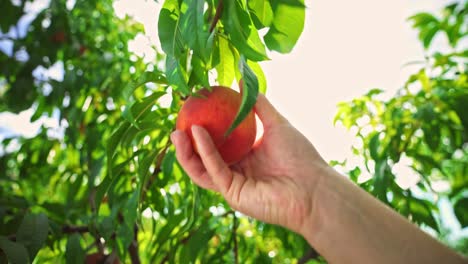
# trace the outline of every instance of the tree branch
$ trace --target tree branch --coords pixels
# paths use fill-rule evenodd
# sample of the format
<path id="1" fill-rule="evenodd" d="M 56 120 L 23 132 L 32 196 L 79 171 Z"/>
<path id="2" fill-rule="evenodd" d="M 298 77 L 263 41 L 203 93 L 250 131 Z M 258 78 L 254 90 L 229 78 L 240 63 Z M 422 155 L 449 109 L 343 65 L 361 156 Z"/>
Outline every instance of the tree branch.
<path id="1" fill-rule="evenodd" d="M 219 0 L 216 10 L 215 16 L 214 17 L 210 26 L 209 32 L 211 33 L 214 29 L 221 16 L 223 9 L 223 0 Z"/>
<path id="2" fill-rule="evenodd" d="M 236 213 L 232 210 L 228 210 L 230 211 L 227 211 L 224 213 L 218 216 L 221 217 L 226 217 L 232 214 L 233 215 Z"/>
<path id="3" fill-rule="evenodd" d="M 89 193 L 88 198 L 88 202 L 93 215 L 97 214 L 96 213 L 97 207 L 96 209 L 95 197 L 97 190 L 97 188 L 93 186 Z M 96 230 L 95 234 L 93 231 L 93 235 L 95 239 L 95 243 L 98 249 L 98 252 L 102 254 L 103 254 L 104 250 L 104 246 L 102 242 L 101 241 L 101 236 L 97 233 L 97 228 L 93 228 Z M 89 163 L 89 157 L 88 160 L 88 166 L 90 166 Z"/>
<path id="4" fill-rule="evenodd" d="M 141 263 L 138 250 L 138 227 L 135 223 L 134 228 L 134 238 L 130 245 L 128 249 L 130 255 L 131 261 L 132 264 L 139 264 Z"/>
<path id="5" fill-rule="evenodd" d="M 85 233 L 89 232 L 89 227 L 87 226 L 63 226 L 62 228 L 62 232 L 65 233 L 69 234 L 72 233 Z"/>

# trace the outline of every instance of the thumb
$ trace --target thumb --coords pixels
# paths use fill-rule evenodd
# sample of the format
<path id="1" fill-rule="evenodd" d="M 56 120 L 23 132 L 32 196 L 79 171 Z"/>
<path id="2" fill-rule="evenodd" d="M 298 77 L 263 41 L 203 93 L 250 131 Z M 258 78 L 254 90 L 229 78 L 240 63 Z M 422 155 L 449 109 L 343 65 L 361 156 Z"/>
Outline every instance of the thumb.
<path id="1" fill-rule="evenodd" d="M 263 94 L 259 94 L 257 98 L 257 101 L 255 107 L 255 111 L 260 119 L 262 123 L 265 130 L 266 130 L 271 127 L 278 124 L 287 122 L 287 121 L 274 107 Z"/>

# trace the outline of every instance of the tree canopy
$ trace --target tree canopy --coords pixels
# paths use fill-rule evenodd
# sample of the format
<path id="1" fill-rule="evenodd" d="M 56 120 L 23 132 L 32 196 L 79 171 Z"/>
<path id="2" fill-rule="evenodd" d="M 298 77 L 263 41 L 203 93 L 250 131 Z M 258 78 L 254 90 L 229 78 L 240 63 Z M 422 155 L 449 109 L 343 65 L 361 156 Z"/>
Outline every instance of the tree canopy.
<path id="1" fill-rule="evenodd" d="M 445 6 L 441 14 L 419 13 L 407 18 L 419 33 L 419 38 L 427 54 L 424 61 L 415 63 L 421 67 L 409 76 L 401 89 L 389 99 L 385 99 L 381 89 L 373 89 L 361 97 L 339 104 L 335 122 L 341 122 L 346 128 L 354 130 L 361 146 L 353 146 L 353 153 L 364 159 L 364 165 L 349 169 L 350 178 L 366 190 L 397 211 L 422 227 L 427 227 L 440 238 L 449 239 L 450 228 L 440 209 L 440 202 L 449 202 L 462 229 L 468 226 L 468 188 L 468 112 L 466 106 L 468 102 L 468 50 L 461 44 L 468 34 L 467 23 L 468 3 L 463 1 Z M 411 176 L 407 174 L 416 175 L 418 179 L 415 187 L 397 185 L 399 178 Z M 450 244 L 467 254 L 468 250 L 466 236 L 458 238 L 462 245 L 453 240 Z M 430 47 L 436 36 L 446 40 L 446 47 Z M 400 163 L 409 168 L 404 176 L 394 169 Z M 363 183 L 358 180 L 362 172 L 370 173 L 372 177 Z"/>

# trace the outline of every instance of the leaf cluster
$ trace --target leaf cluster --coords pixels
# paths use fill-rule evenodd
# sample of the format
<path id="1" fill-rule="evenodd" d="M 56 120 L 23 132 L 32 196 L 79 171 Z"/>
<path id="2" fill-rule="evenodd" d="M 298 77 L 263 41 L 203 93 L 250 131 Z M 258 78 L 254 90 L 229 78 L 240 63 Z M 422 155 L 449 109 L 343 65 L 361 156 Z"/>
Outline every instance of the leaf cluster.
<path id="1" fill-rule="evenodd" d="M 0 20 L 0 39 L 13 47 L 0 50 L 0 113 L 30 114 L 31 121 L 42 125 L 30 135 L 20 135 L 8 130 L 12 124 L 2 124 L 0 155 L 0 263 L 84 263 L 94 257 L 109 261 L 117 259 L 124 263 L 162 263 L 273 262 L 268 252 L 276 252 L 275 260 L 288 263 L 309 249 L 304 239 L 284 229 L 254 221 L 231 210 L 221 197 L 194 186 L 177 162 L 169 138 L 178 111 L 186 96 L 207 85 L 230 85 L 236 80 L 245 79 L 243 113 L 253 106 L 258 92 L 266 89 L 266 80 L 258 62 L 267 59 L 266 49 L 288 52 L 296 42 L 303 27 L 304 7 L 300 1 L 227 1 L 164 1 L 157 21 L 163 54 L 154 46 L 156 61 L 150 61 L 129 51 L 129 42 L 144 32 L 144 27 L 129 17 L 116 17 L 112 0 L 88 1 L 78 0 L 72 5 L 66 0 L 53 0 L 44 8 L 35 13 L 28 12 L 31 1 L 12 1 L 6 0 Z M 286 20 L 291 11 L 298 14 L 293 22 Z M 268 38 L 259 34 L 261 28 L 268 29 Z M 217 73 L 216 79 L 209 79 L 210 72 Z M 30 19 L 26 25 L 21 23 L 27 15 Z M 237 123 L 243 118 L 240 113 Z"/>
<path id="2" fill-rule="evenodd" d="M 445 227 L 444 217 L 438 206 L 440 200 L 447 199 L 453 207 L 455 215 L 462 227 L 468 227 L 468 192 L 468 112 L 466 106 L 468 102 L 468 53 L 461 40 L 466 40 L 467 8 L 467 4 L 462 2 L 449 5 L 442 10 L 442 18 L 438 19 L 435 15 L 427 13 L 419 13 L 409 18 L 418 31 L 423 47 L 428 49 L 437 32 L 444 32 L 451 50 L 445 52 L 439 51 L 430 52 L 418 70 L 411 74 L 401 89 L 392 98 L 386 99 L 382 89 L 373 89 L 363 96 L 338 105 L 338 111 L 335 120 L 355 132 L 360 142 L 353 149 L 353 153 L 365 161 L 348 172 L 351 179 L 378 198 L 414 222 L 424 227 L 429 227 L 441 236 Z M 418 180 L 413 187 L 396 184 L 413 175 Z M 444 189 L 437 188 L 438 184 L 449 185 Z M 397 167 L 407 167 L 398 171 Z"/>

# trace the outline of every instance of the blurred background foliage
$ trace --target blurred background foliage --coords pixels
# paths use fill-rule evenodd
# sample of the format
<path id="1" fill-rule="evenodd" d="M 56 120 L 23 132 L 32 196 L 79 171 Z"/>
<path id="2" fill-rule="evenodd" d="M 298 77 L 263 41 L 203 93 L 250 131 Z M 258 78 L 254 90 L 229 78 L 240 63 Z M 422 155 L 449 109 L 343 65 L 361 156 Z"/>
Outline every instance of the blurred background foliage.
<path id="1" fill-rule="evenodd" d="M 284 229 L 255 221 L 232 211 L 219 195 L 200 189 L 191 183 L 176 161 L 173 148 L 168 139 L 182 101 L 189 92 L 187 87 L 202 86 L 207 80 L 207 70 L 218 67 L 222 84 L 229 85 L 241 72 L 235 67 L 242 54 L 251 52 L 255 58 L 256 51 L 248 46 L 233 47 L 251 36 L 235 35 L 240 40 L 229 42 L 232 33 L 245 23 L 253 24 L 252 18 L 244 16 L 248 7 L 240 5 L 224 9 L 243 16 L 231 31 L 223 28 L 230 18 L 220 16 L 212 50 L 202 59 L 215 61 L 208 66 L 200 62 L 202 57 L 187 61 L 188 49 L 166 55 L 157 52 L 156 60 L 149 62 L 129 51 L 128 43 L 145 29 L 127 16 L 121 19 L 115 15 L 112 0 L 76 1 L 53 0 L 42 8 L 37 8 L 34 1 L 7 1 L 2 2 L 0 66 L 0 112 L 17 113 L 32 109 L 31 123 L 47 116 L 58 121 L 58 127 L 43 125 L 38 133 L 30 137 L 14 135 L 1 141 L 0 176 L 0 262 L 31 263 L 100 263 L 105 260 L 110 263 L 193 263 L 240 262 L 244 263 L 289 262 L 301 256 L 309 248 L 304 239 Z M 177 1 L 167 1 L 159 19 L 162 49 L 175 44 L 170 41 L 190 41 L 180 36 L 164 35 L 175 20 L 172 15 L 180 11 Z M 245 60 L 257 75 L 260 82 L 258 89 L 264 91 L 266 84 L 260 67 L 247 55 Z M 219 1 L 209 1 L 207 19 L 215 15 Z M 279 48 L 286 43 L 291 47 L 298 38 L 297 33 L 292 41 L 287 39 L 272 46 Z M 256 18 L 257 27 L 265 27 L 261 19 Z M 172 68 L 174 60 L 186 62 Z M 263 42 L 255 47 L 265 50 Z M 30 23 L 24 24 L 24 18 L 30 18 Z"/>
<path id="2" fill-rule="evenodd" d="M 128 43 L 145 29 L 129 17 L 115 17 L 112 0 L 71 1 L 53 0 L 44 8 L 34 9 L 34 1 L 1 0 L 2 13 L 0 23 L 0 113 L 33 111 L 31 122 L 47 117 L 57 121 L 58 127 L 42 125 L 38 133 L 30 137 L 16 135 L 2 139 L 0 150 L 0 263 L 84 263 L 196 263 L 324 263 L 300 236 L 282 228 L 259 222 L 232 211 L 219 195 L 198 188 L 192 183 L 178 164 L 168 137 L 183 99 L 191 92 L 188 87 L 200 87 L 209 81 L 207 72 L 216 69 L 219 84 L 229 85 L 242 74 L 235 67 L 243 55 L 257 77 L 260 92 L 266 89 L 266 80 L 257 62 L 266 59 L 265 48 L 289 53 L 302 31 L 301 22 L 289 28 L 291 39 L 277 33 L 283 29 L 285 14 L 294 13 L 300 20 L 303 1 L 267 1 L 268 5 L 258 5 L 258 1 L 250 1 L 247 7 L 240 0 L 226 7 L 230 15 L 221 16 L 211 40 L 207 26 L 199 34 L 204 41 L 212 41 L 211 50 L 205 51 L 203 45 L 187 37 L 190 21 L 180 35 L 164 31 L 179 17 L 181 1 L 165 1 L 165 15 L 159 16 L 160 38 L 164 54 L 160 51 L 150 63 L 129 50 Z M 443 199 L 451 204 L 460 225 L 468 226 L 468 131 L 467 51 L 461 44 L 467 33 L 467 3 L 460 2 L 448 6 L 439 14 L 419 13 L 410 19 L 420 36 L 422 44 L 428 49 L 435 34 L 446 34 L 451 51 L 428 54 L 427 59 L 396 95 L 389 99 L 383 98 L 381 90 L 374 89 L 364 96 L 339 105 L 336 121 L 355 132 L 363 142 L 354 148 L 355 154 L 363 158 L 364 165 L 349 169 L 345 163 L 331 162 L 365 189 L 446 243 L 463 253 L 468 250 L 466 236 L 454 241 L 442 220 L 439 201 Z M 416 187 L 404 188 L 397 184 L 398 175 L 392 168 L 403 161 L 421 178 Z M 236 33 L 243 23 L 253 32 L 266 27 L 271 31 L 262 40 L 253 34 L 245 35 Z M 209 1 L 203 19 L 211 22 L 221 1 Z M 189 47 L 182 51 L 174 51 L 178 38 Z M 442 190 L 434 190 L 434 182 L 444 182 L 448 187 Z M 229 20 L 237 16 L 239 25 Z M 186 54 L 194 54 L 195 59 L 188 59 Z M 362 180 L 365 173 L 373 176 Z M 51 75 L 51 69 L 60 74 Z"/>
<path id="3" fill-rule="evenodd" d="M 411 16 L 408 20 L 419 33 L 419 38 L 427 54 L 425 61 L 410 63 L 420 66 L 418 70 L 411 74 L 402 88 L 389 98 L 385 98 L 384 91 L 379 89 L 373 89 L 361 97 L 339 104 L 335 121 L 354 132 L 359 141 L 353 148 L 353 153 L 361 158 L 364 164 L 349 169 L 344 162 L 333 162 L 341 169 L 348 172 L 349 177 L 363 188 L 412 221 L 461 252 L 468 254 L 468 233 L 464 231 L 459 234 L 451 234 L 451 227 L 459 225 L 462 229 L 468 227 L 468 52 L 466 44 L 468 32 L 468 1 L 459 1 L 446 6 L 439 14 L 419 13 Z M 447 48 L 442 50 L 438 47 L 430 49 L 435 36 L 446 40 Z M 442 206 L 454 212 L 455 219 L 447 219 L 442 210 Z M 409 183 L 402 178 L 412 176 L 413 182 Z"/>

